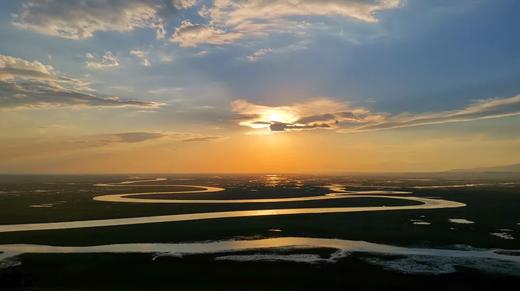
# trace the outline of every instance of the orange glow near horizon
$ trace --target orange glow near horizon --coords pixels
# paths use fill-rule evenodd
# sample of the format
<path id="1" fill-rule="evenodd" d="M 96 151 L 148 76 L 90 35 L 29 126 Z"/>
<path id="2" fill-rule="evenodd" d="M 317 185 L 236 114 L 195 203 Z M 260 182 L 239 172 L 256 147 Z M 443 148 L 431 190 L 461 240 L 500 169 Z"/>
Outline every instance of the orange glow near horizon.
<path id="1" fill-rule="evenodd" d="M 362 172 L 423 171 L 430 171 L 506 164 L 512 159 L 520 159 L 520 140 L 513 143 L 507 140 L 485 141 L 477 137 L 470 139 L 440 139 L 417 137 L 412 133 L 395 136 L 390 133 L 380 133 L 362 136 L 354 135 L 338 135 L 331 131 L 313 132 L 292 132 L 269 135 L 245 135 L 241 133 L 235 134 L 225 139 L 207 142 L 182 142 L 172 141 L 165 138 L 139 143 L 117 144 L 100 147 L 90 147 L 74 150 L 66 148 L 67 140 L 57 140 L 52 143 L 38 145 L 38 152 L 31 145 L 24 150 L 23 143 L 7 145 L 13 150 L 4 150 L 1 157 L 6 165 L 10 165 L 9 170 L 14 173 L 167 173 L 317 173 Z M 493 154 L 476 161 L 473 157 L 490 148 L 495 149 Z M 16 152 L 26 151 L 25 156 L 15 156 Z M 462 158 L 460 152 L 466 153 Z"/>

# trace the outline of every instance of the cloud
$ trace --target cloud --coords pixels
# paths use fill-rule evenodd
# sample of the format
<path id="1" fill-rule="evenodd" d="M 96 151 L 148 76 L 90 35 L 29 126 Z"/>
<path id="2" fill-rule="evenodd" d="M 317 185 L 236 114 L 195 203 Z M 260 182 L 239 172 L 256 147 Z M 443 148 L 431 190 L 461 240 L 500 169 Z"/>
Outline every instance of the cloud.
<path id="1" fill-rule="evenodd" d="M 156 55 L 158 59 L 161 63 L 169 63 L 173 62 L 175 58 L 174 55 L 170 54 L 162 53 L 160 52 L 157 54 Z"/>
<path id="2" fill-rule="evenodd" d="M 259 59 L 262 58 L 273 51 L 271 48 L 261 48 L 263 49 L 259 49 L 252 53 L 251 55 L 247 56 L 247 59 L 251 62 L 255 62 Z"/>
<path id="3" fill-rule="evenodd" d="M 399 7 L 401 0 L 251 0 L 247 1 L 233 0 L 221 0 L 215 2 L 212 8 L 207 11 L 213 21 L 234 26 L 249 21 L 251 22 L 295 16 L 337 16 L 365 22 L 377 22 L 377 18 L 375 14 L 380 11 Z"/>
<path id="4" fill-rule="evenodd" d="M 121 133 L 112 135 L 117 139 L 118 142 L 124 142 L 131 143 L 140 142 L 148 140 L 160 138 L 165 136 L 165 134 L 158 132 L 129 132 L 125 133 Z"/>
<path id="5" fill-rule="evenodd" d="M 148 52 L 143 51 L 139 50 L 131 50 L 129 53 L 129 54 L 138 58 L 141 60 L 141 64 L 144 66 L 151 66 L 151 64 L 149 60 L 148 59 Z"/>
<path id="6" fill-rule="evenodd" d="M 53 66 L 45 65 L 37 61 L 30 62 L 26 60 L 14 57 L 4 55 L 0 55 L 0 80 L 7 80 L 15 78 L 17 76 L 26 76 L 27 78 L 42 79 L 49 79 L 53 80 L 59 78 L 52 67 Z"/>
<path id="7" fill-rule="evenodd" d="M 59 143 L 63 144 L 63 149 L 76 150 L 103 147 L 118 144 L 132 144 L 155 140 L 166 137 L 167 134 L 159 132 L 154 132 L 140 131 L 138 132 L 130 132 L 118 133 L 102 134 L 90 135 L 71 137 L 67 137 L 67 142 L 62 141 Z M 55 142 L 50 140 L 43 139 L 43 140 L 38 141 L 43 144 L 51 144 Z"/>
<path id="8" fill-rule="evenodd" d="M 82 139 L 96 141 L 97 145 L 106 145 L 116 143 L 137 143 L 161 139 L 172 141 L 185 142 L 204 142 L 217 140 L 223 138 L 222 136 L 214 136 L 195 133 L 187 132 L 154 131 L 139 131 L 135 132 L 129 132 L 108 134 L 96 135 L 82 137 Z"/>
<path id="9" fill-rule="evenodd" d="M 98 70 L 118 67 L 120 65 L 118 59 L 112 52 L 108 51 L 103 55 L 104 56 L 99 57 L 91 53 L 86 53 L 85 58 L 87 59 L 86 64 L 87 67 L 93 69 L 98 69 Z"/>
<path id="10" fill-rule="evenodd" d="M 181 36 L 182 30 L 177 30 L 172 40 L 186 46 L 195 46 L 199 44 L 228 44 L 247 36 L 260 37 L 275 33 L 283 33 L 300 34 L 308 28 L 295 18 L 300 17 L 339 17 L 369 23 L 374 23 L 378 21 L 377 16 L 378 12 L 399 7 L 401 0 L 277 0 L 216 0 L 209 6 L 203 6 L 198 13 L 208 19 L 209 24 L 194 24 L 190 25 L 191 33 Z M 186 25 L 179 27 L 187 29 Z M 214 41 L 215 37 L 218 41 Z"/>
<path id="11" fill-rule="evenodd" d="M 180 9 L 187 9 L 192 7 L 195 6 L 197 1 L 195 0 L 172 0 L 172 3 L 175 8 Z"/>
<path id="12" fill-rule="evenodd" d="M 301 40 L 297 42 L 289 45 L 275 48 L 261 48 L 248 55 L 246 58 L 249 62 L 256 62 L 264 58 L 269 55 L 273 54 L 277 54 L 292 53 L 296 51 L 307 49 L 307 46 L 309 42 L 308 40 Z"/>
<path id="13" fill-rule="evenodd" d="M 414 114 L 408 113 L 404 113 L 392 116 L 389 116 L 380 122 L 366 124 L 359 127 L 342 129 L 341 132 L 351 132 L 370 131 L 397 128 L 412 127 L 426 125 L 443 124 L 447 123 L 473 121 L 474 120 L 498 118 L 520 115 L 520 95 L 506 98 L 495 98 L 480 100 L 475 102 L 464 108 L 455 110 Z"/>
<path id="14" fill-rule="evenodd" d="M 125 32 L 140 28 L 152 28 L 156 30 L 158 39 L 164 36 L 164 18 L 160 13 L 167 7 L 163 1 L 146 0 L 142 1 L 136 0 L 114 0 L 110 1 L 96 0 L 85 1 L 81 0 L 45 0 L 39 1 L 31 0 L 24 3 L 18 13 L 14 15 L 12 24 L 17 27 L 34 31 L 42 34 L 69 39 L 80 39 L 92 37 L 97 31 L 112 31 Z M 178 2 L 190 2 L 188 1 L 174 1 Z"/>
<path id="15" fill-rule="evenodd" d="M 42 109 L 56 107 L 65 107 L 69 106 L 81 108 L 92 107 L 110 107 L 114 108 L 121 107 L 155 108 L 160 106 L 161 103 L 133 100 L 126 100 L 116 96 L 107 96 L 99 94 L 89 87 L 87 83 L 77 79 L 72 78 L 56 72 L 52 66 L 43 64 L 37 61 L 30 61 L 11 56 L 0 55 L 0 110 L 23 109 Z"/>
<path id="16" fill-rule="evenodd" d="M 194 56 L 199 57 L 207 56 L 210 53 L 206 50 L 202 50 L 198 52 L 193 54 Z"/>
<path id="17" fill-rule="evenodd" d="M 229 44 L 243 36 L 239 33 L 235 32 L 228 32 L 209 25 L 197 24 L 193 24 L 188 20 L 184 20 L 181 24 L 175 31 L 170 40 L 171 42 L 178 43 L 183 47 L 194 47 L 200 44 L 207 44 L 218 45 Z"/>
<path id="18" fill-rule="evenodd" d="M 235 120 L 241 125 L 253 129 L 258 133 L 281 132 L 288 131 L 318 129 L 333 129 L 341 133 L 353 133 L 428 125 L 496 118 L 520 115 L 520 95 L 506 98 L 496 98 L 481 100 L 475 102 L 462 109 L 427 113 L 408 113 L 394 114 L 374 112 L 358 107 L 353 107 L 346 103 L 327 98 L 318 98 L 287 106 L 269 106 L 254 104 L 244 100 L 236 100 L 231 103 L 231 110 L 236 113 Z"/>
<path id="19" fill-rule="evenodd" d="M 186 47 L 192 47 L 201 44 L 222 45 L 232 43 L 245 36 L 264 36 L 274 33 L 296 33 L 302 29 L 301 22 L 294 19 L 300 17 L 337 17 L 369 23 L 378 22 L 377 12 L 399 7 L 401 0 L 236 0 L 214 0 L 202 4 L 199 8 L 199 14 L 205 19 L 203 23 L 192 23 L 193 19 L 183 21 L 170 38 L 171 41 Z M 157 39 L 165 38 L 166 31 L 165 27 L 169 20 L 177 11 L 192 8 L 199 3 L 195 0 L 114 0 L 110 1 L 96 0 L 27 0 L 13 17 L 12 24 L 18 28 L 30 30 L 41 34 L 76 40 L 92 37 L 98 32 L 116 31 L 125 32 L 146 28 L 156 30 Z"/>
<path id="20" fill-rule="evenodd" d="M 161 139 L 165 141 L 185 142 L 208 141 L 216 140 L 223 137 L 217 136 L 208 136 L 200 134 L 187 132 L 150 131 L 137 131 L 133 132 L 114 133 L 104 134 L 90 135 L 68 138 L 72 144 L 74 144 L 79 148 L 102 147 L 117 144 L 131 144 L 142 143 Z"/>
<path id="21" fill-rule="evenodd" d="M 292 130 L 304 130 L 308 129 L 325 128 L 329 128 L 333 127 L 330 124 L 326 123 L 319 123 L 303 124 L 297 123 L 297 124 L 278 122 L 270 122 L 269 127 L 270 131 L 275 132 L 280 132 Z"/>
<path id="22" fill-rule="evenodd" d="M 339 122 L 348 122 L 360 124 L 384 118 L 379 114 L 371 114 L 368 110 L 361 108 L 354 108 L 347 103 L 333 100 L 333 99 L 321 97 L 287 106 L 268 106 L 251 103 L 245 100 L 236 100 L 231 103 L 231 108 L 233 112 L 238 113 L 235 117 L 240 125 L 249 127 L 264 132 L 274 131 L 275 132 L 324 128 L 332 129 L 338 127 Z"/>
<path id="23" fill-rule="evenodd" d="M 218 140 L 224 138 L 221 136 L 198 136 L 194 137 L 191 137 L 180 140 L 183 142 L 208 142 Z"/>
<path id="24" fill-rule="evenodd" d="M 167 145 L 173 143 L 196 142 L 209 142 L 218 140 L 224 138 L 219 136 L 209 136 L 201 134 L 188 132 L 141 131 L 128 132 L 99 134 L 76 136 L 53 136 L 51 137 L 47 134 L 40 136 L 28 138 L 0 139 L 0 159 L 4 161 L 13 160 L 19 161 L 22 158 L 68 155 L 80 152 L 93 151 L 116 151 L 134 149 L 141 146 L 154 145 L 161 143 Z"/>

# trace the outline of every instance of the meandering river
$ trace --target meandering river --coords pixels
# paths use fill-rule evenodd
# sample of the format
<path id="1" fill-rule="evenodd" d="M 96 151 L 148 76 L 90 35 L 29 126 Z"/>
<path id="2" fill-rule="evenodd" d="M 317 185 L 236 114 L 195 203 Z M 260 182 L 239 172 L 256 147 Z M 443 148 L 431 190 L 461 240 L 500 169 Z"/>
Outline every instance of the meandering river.
<path id="1" fill-rule="evenodd" d="M 387 211 L 449 208 L 464 207 L 464 203 L 448 200 L 409 196 L 402 195 L 410 192 L 390 191 L 346 191 L 343 187 L 335 186 L 328 187 L 334 191 L 325 195 L 301 197 L 254 199 L 216 199 L 212 200 L 204 199 L 200 200 L 194 199 L 165 199 L 145 198 L 141 196 L 165 194 L 184 194 L 207 193 L 223 191 L 225 188 L 194 185 L 136 184 L 146 182 L 165 181 L 164 177 L 151 180 L 137 180 L 106 184 L 95 184 L 99 187 L 148 187 L 187 187 L 194 188 L 194 190 L 129 193 L 107 195 L 97 195 L 93 199 L 101 202 L 124 203 L 181 203 L 204 204 L 271 203 L 341 199 L 360 198 L 380 198 L 405 200 L 418 202 L 418 205 L 396 206 L 343 207 L 299 208 L 271 209 L 246 210 L 211 212 L 151 216 L 124 218 L 119 218 L 41 223 L 0 225 L 0 233 L 28 231 L 51 230 L 100 227 L 143 224 L 199 220 L 246 217 L 285 215 L 360 212 Z"/>

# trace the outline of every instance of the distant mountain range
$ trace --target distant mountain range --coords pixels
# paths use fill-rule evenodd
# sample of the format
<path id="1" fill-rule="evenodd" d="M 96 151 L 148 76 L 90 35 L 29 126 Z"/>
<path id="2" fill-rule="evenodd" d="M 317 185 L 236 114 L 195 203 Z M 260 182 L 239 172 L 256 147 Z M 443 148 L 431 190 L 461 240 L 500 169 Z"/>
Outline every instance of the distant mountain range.
<path id="1" fill-rule="evenodd" d="M 489 167 L 485 167 L 466 169 L 458 169 L 447 171 L 450 172 L 454 172 L 475 173 L 520 173 L 520 164 L 514 164 L 510 165 L 499 166 Z"/>

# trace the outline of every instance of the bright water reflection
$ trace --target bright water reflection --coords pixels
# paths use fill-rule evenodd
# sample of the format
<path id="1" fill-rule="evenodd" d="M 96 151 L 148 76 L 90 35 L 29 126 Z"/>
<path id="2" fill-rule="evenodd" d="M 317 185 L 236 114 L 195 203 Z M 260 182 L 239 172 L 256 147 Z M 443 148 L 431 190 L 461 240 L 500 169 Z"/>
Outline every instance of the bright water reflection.
<path id="1" fill-rule="evenodd" d="M 449 249 L 410 248 L 359 241 L 336 239 L 301 237 L 281 237 L 275 238 L 248 240 L 236 240 L 187 243 L 147 243 L 119 244 L 92 246 L 56 246 L 21 244 L 0 245 L 0 260 L 25 253 L 159 253 L 175 255 L 200 254 L 207 254 L 285 248 L 299 249 L 324 248 L 330 248 L 340 250 L 345 254 L 356 252 L 378 254 L 413 256 L 447 257 L 452 258 L 492 259 L 512 262 L 520 265 L 520 256 L 515 255 L 515 251 L 470 249 L 471 250 Z"/>
<path id="2" fill-rule="evenodd" d="M 335 186 L 331 187 L 334 192 L 325 195 L 304 197 L 282 198 L 224 200 L 218 199 L 213 200 L 169 199 L 151 199 L 131 197 L 137 195 L 199 193 L 203 193 L 223 191 L 224 188 L 189 185 L 158 185 L 162 186 L 175 186 L 192 187 L 196 190 L 186 191 L 173 191 L 132 193 L 95 196 L 93 200 L 108 202 L 157 203 L 196 203 L 200 204 L 257 203 L 270 203 L 323 200 L 357 198 L 374 198 L 397 199 L 418 202 L 418 205 L 398 206 L 341 207 L 313 208 L 296 208 L 276 209 L 246 210 L 165 215 L 140 217 L 91 220 L 45 223 L 0 225 L 0 232 L 11 232 L 66 229 L 84 228 L 127 225 L 197 220 L 263 216 L 309 214 L 342 213 L 355 212 L 384 211 L 453 208 L 466 206 L 462 203 L 448 200 L 408 196 L 388 196 L 398 194 L 408 194 L 408 192 L 388 191 L 346 191 L 341 187 Z M 150 180 L 127 181 L 109 184 L 95 184 L 101 187 L 109 187 L 128 186 L 139 182 L 160 181 L 165 179 L 159 178 Z M 131 185 L 135 186 L 158 186 L 156 185 Z"/>

